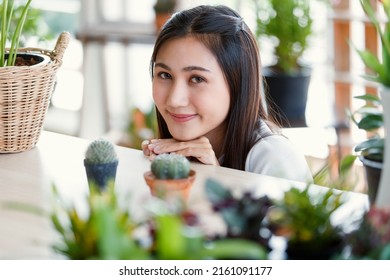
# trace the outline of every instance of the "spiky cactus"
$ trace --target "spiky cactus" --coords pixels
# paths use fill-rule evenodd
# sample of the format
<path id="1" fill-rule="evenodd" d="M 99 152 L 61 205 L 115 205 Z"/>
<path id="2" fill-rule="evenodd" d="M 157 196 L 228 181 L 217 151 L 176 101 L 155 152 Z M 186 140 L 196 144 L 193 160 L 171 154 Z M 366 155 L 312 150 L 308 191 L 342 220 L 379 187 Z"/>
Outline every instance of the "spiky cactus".
<path id="1" fill-rule="evenodd" d="M 102 164 L 114 162 L 118 160 L 116 152 L 114 146 L 110 141 L 103 139 L 99 139 L 91 142 L 88 147 L 85 154 L 85 161 L 90 164 Z"/>
<path id="2" fill-rule="evenodd" d="M 154 176 L 159 179 L 180 179 L 189 177 L 190 168 L 190 164 L 189 160 L 185 157 L 181 155 L 173 153 L 168 154 L 166 153 L 155 156 L 157 157 L 152 161 L 151 166 L 151 170 Z"/>

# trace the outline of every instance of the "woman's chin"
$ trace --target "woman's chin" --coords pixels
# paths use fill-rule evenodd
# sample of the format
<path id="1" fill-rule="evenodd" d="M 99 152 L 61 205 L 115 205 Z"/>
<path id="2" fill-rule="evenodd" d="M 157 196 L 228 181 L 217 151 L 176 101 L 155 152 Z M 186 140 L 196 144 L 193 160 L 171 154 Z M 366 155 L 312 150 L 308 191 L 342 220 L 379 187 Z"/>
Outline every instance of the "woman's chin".
<path id="1" fill-rule="evenodd" d="M 184 142 L 193 140 L 198 138 L 199 137 L 195 137 L 190 135 L 174 134 L 171 134 L 173 138 L 177 141 Z"/>

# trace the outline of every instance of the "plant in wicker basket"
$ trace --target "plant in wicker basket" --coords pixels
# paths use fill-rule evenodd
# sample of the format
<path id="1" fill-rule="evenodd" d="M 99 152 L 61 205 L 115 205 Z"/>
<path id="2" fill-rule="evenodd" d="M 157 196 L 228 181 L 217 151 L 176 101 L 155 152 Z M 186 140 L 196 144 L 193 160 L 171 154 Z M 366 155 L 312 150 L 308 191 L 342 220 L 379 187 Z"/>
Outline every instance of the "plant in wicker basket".
<path id="1" fill-rule="evenodd" d="M 62 58 L 66 48 L 70 39 L 70 34 L 66 32 L 61 33 L 58 39 L 54 50 L 48 50 L 37 48 L 19 48 L 19 44 L 20 38 L 23 32 L 23 26 L 27 16 L 31 0 L 28 0 L 24 6 L 21 15 L 16 24 L 15 31 L 10 28 L 13 10 L 13 1 L 3 0 L 2 3 L 0 26 L 0 153 L 11 153 L 25 151 L 29 150 L 35 146 L 38 141 L 49 105 L 50 98 L 53 93 L 56 73 L 59 68 L 62 64 Z M 8 35 L 13 34 L 9 48 L 6 47 Z"/>

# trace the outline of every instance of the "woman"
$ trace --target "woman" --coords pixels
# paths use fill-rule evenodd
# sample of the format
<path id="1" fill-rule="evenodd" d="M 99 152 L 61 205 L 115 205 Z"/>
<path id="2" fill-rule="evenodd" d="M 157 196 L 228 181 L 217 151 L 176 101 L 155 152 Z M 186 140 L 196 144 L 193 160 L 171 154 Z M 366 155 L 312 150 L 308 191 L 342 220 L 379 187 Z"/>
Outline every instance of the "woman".
<path id="1" fill-rule="evenodd" d="M 298 153 L 287 139 L 278 132 L 278 128 L 268 117 L 261 99 L 261 81 L 259 52 L 255 38 L 243 19 L 233 10 L 225 6 L 215 6 L 203 5 L 174 14 L 160 32 L 156 41 L 150 64 L 153 88 L 153 97 L 157 110 L 157 119 L 160 138 L 142 142 L 143 153 L 152 158 L 157 154 L 173 152 L 196 159 L 205 164 L 219 165 L 232 168 L 299 181 L 311 181 L 312 177 L 304 156 Z"/>

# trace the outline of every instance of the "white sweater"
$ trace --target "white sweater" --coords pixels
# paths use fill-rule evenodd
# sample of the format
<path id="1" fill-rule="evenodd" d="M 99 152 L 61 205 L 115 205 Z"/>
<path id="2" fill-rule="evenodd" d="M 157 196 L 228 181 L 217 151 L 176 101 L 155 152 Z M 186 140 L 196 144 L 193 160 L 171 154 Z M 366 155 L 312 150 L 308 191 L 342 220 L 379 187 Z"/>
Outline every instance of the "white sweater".
<path id="1" fill-rule="evenodd" d="M 267 126 L 263 124 L 262 128 L 261 135 L 269 134 L 256 143 L 252 148 L 248 154 L 245 165 L 245 170 L 247 171 L 275 177 L 284 178 L 290 180 L 311 183 L 313 182 L 313 178 L 310 169 L 304 156 L 293 144 L 291 141 L 282 135 L 276 134 L 271 134 L 271 132 Z"/>

